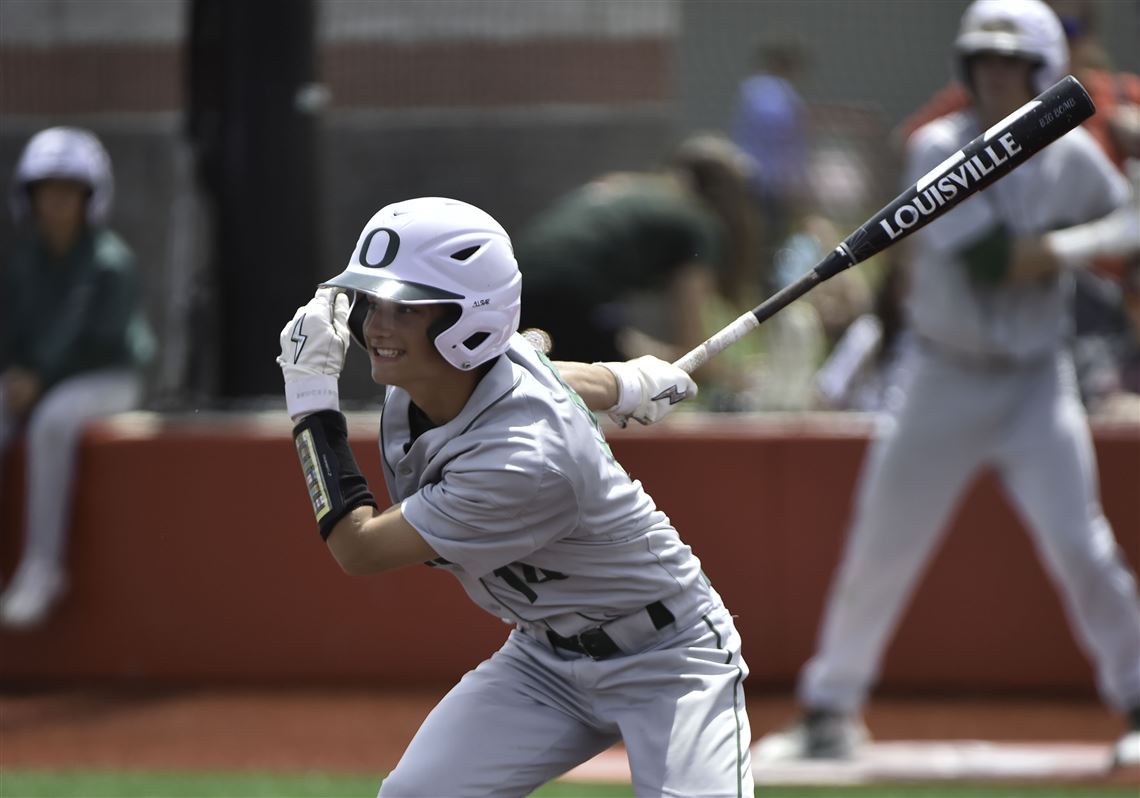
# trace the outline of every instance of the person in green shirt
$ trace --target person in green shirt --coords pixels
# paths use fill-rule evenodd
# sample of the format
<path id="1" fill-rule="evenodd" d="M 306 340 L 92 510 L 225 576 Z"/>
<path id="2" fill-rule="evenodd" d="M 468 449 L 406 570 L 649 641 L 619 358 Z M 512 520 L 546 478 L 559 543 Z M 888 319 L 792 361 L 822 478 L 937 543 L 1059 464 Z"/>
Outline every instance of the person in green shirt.
<path id="1" fill-rule="evenodd" d="M 754 212 L 746 190 L 752 162 L 725 137 L 701 133 L 682 141 L 659 170 L 652 172 L 621 172 L 604 175 L 573 191 L 537 215 L 516 240 L 515 249 L 523 279 L 523 327 L 538 327 L 551 335 L 553 356 L 561 360 L 623 360 L 649 354 L 672 361 L 706 338 L 709 331 L 703 317 L 718 296 L 734 309 L 744 303 L 759 285 L 755 271 Z M 658 298 L 667 321 L 668 334 L 651 335 L 637 324 L 631 302 L 640 296 Z"/>
<path id="2" fill-rule="evenodd" d="M 98 138 L 88 130 L 53 126 L 31 137 L 16 167 L 9 200 L 20 234 L 0 275 L 0 454 L 22 433 L 26 441 L 25 538 L 21 560 L 9 586 L 0 597 L 0 623 L 9 628 L 27 628 L 41 624 L 66 591 L 65 552 L 78 442 L 85 427 L 93 418 L 137 408 L 143 393 L 143 369 L 154 353 L 154 338 L 141 310 L 141 294 L 133 254 L 121 238 L 105 226 L 114 193 L 110 159 Z"/>

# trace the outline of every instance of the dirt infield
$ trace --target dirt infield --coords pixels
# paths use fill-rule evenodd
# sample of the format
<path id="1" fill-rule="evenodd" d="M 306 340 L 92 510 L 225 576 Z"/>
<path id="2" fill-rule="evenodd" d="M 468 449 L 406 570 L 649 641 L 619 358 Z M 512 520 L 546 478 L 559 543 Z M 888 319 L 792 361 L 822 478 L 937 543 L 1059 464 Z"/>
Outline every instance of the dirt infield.
<path id="1" fill-rule="evenodd" d="M 111 689 L 0 693 L 0 767 L 9 768 L 239 771 L 381 773 L 391 768 L 425 714 L 442 694 L 429 690 L 399 693 L 360 689 L 326 690 L 184 689 L 150 690 Z M 877 740 L 985 740 L 999 742 L 1088 743 L 1107 747 L 1121 732 L 1121 722 L 1091 699 L 961 699 L 895 698 L 876 699 L 865 717 Z M 788 696 L 756 696 L 748 702 L 754 738 L 794 717 L 794 707 Z M 1135 771 L 1094 776 L 1095 783 L 1139 784 L 1140 774 Z"/>

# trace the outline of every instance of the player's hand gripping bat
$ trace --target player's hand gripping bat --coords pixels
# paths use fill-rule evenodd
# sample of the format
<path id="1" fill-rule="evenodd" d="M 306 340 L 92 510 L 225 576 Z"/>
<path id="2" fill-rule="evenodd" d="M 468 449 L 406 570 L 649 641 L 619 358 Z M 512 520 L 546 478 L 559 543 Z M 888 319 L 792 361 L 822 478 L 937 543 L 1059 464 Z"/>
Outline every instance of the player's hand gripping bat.
<path id="1" fill-rule="evenodd" d="M 888 248 L 950 210 L 975 193 L 988 187 L 1094 114 L 1095 107 L 1086 91 L 1074 77 L 1067 76 L 1034 99 L 989 129 L 921 178 L 847 237 L 812 270 L 737 319 L 676 361 L 674 365 L 689 374 L 818 284 Z"/>

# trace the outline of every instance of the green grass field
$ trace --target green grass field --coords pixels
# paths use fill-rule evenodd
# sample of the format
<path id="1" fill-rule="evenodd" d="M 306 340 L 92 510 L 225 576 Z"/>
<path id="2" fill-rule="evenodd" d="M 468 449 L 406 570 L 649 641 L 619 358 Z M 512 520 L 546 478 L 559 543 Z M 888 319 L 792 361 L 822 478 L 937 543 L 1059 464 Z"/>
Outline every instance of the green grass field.
<path id="1" fill-rule="evenodd" d="M 0 769 L 0 798 L 371 798 L 378 789 L 378 777 L 320 774 L 289 775 L 271 774 L 177 774 L 75 771 L 61 772 Z M 891 785 L 848 787 L 765 787 L 757 789 L 756 795 L 765 798 L 959 798 L 1137 798 L 1137 789 L 1133 787 L 992 786 L 970 785 Z M 587 785 L 554 783 L 533 794 L 542 798 L 627 798 L 634 794 L 628 785 Z"/>

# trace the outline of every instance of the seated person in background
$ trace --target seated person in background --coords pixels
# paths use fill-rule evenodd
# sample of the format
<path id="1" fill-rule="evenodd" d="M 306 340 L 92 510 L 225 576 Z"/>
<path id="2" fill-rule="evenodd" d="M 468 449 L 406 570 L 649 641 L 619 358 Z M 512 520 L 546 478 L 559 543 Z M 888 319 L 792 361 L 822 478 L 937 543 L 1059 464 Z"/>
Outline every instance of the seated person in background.
<path id="1" fill-rule="evenodd" d="M 12 629 L 40 625 L 66 588 L 65 550 L 78 441 L 87 421 L 137 407 L 142 393 L 141 367 L 150 359 L 155 344 L 140 311 L 140 294 L 133 256 L 126 244 L 105 225 L 112 199 L 113 183 L 110 161 L 100 141 L 87 130 L 57 126 L 37 133 L 28 143 L 17 165 L 10 200 L 21 235 L 3 272 L 0 317 L 0 456 L 22 431 L 26 434 L 25 538 L 21 560 L 9 587 L 0 597 L 0 623 Z"/>
<path id="2" fill-rule="evenodd" d="M 552 338 L 552 356 L 562 360 L 622 360 L 649 354 L 673 361 L 706 338 L 702 316 L 716 295 L 738 314 L 749 308 L 756 282 L 751 210 L 746 185 L 750 162 L 730 141 L 707 133 L 683 141 L 659 173 L 609 173 L 574 191 L 537 216 L 516 240 L 516 253 L 523 277 L 523 326 L 545 329 Z M 660 296 L 672 335 L 664 342 L 632 325 L 631 304 L 637 294 Z"/>
<path id="3" fill-rule="evenodd" d="M 906 364 L 905 354 L 913 344 L 912 335 L 906 330 L 903 306 L 906 288 L 905 267 L 901 261 L 892 259 L 888 264 L 876 292 L 872 311 L 860 316 L 849 326 L 815 378 L 818 405 L 821 409 L 876 412 L 897 407 L 905 376 Z"/>

